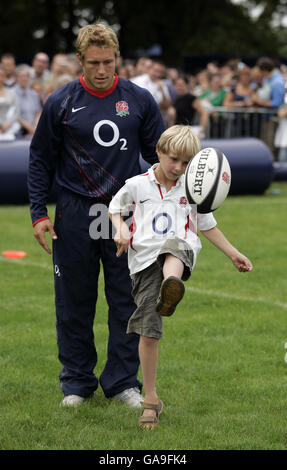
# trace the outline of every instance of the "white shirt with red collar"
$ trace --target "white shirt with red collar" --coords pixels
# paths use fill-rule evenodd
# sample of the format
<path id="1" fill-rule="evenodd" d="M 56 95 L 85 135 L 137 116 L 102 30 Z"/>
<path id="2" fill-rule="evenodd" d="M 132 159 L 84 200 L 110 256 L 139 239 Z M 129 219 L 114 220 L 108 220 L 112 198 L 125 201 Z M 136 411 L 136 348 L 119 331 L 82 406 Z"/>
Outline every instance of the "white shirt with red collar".
<path id="1" fill-rule="evenodd" d="M 212 213 L 202 214 L 197 214 L 196 207 L 188 204 L 184 193 L 184 174 L 180 177 L 169 191 L 158 182 L 154 173 L 157 163 L 145 173 L 126 180 L 125 184 L 114 196 L 109 206 L 109 213 L 114 214 L 120 213 L 125 216 L 133 215 L 125 221 L 130 225 L 131 236 L 128 254 L 128 262 L 131 275 L 144 269 L 151 265 L 165 248 L 175 250 L 193 250 L 193 267 L 202 245 L 196 230 L 208 230 L 216 226 L 216 221 Z"/>

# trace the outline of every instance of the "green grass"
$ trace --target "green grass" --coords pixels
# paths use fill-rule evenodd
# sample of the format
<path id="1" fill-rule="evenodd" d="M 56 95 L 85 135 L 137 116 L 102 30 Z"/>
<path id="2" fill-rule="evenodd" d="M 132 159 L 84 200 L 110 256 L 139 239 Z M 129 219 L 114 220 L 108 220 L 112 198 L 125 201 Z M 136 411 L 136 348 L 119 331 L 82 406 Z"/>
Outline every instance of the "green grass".
<path id="1" fill-rule="evenodd" d="M 0 449 L 47 449 L 120 450 L 279 449 L 287 449 L 287 412 L 286 399 L 287 365 L 284 360 L 287 351 L 284 347 L 287 338 L 286 261 L 287 257 L 286 230 L 287 184 L 274 184 L 263 196 L 250 196 L 230 197 L 215 214 L 219 226 L 231 241 L 252 260 L 255 269 L 250 273 L 238 273 L 228 259 L 203 238 L 203 248 L 191 279 L 186 284 L 186 294 L 175 315 L 164 320 L 164 335 L 160 345 L 157 390 L 165 405 L 158 429 L 150 433 L 137 428 L 138 411 L 106 400 L 100 387 L 93 398 L 76 409 L 64 409 L 59 406 L 62 396 L 58 381 L 58 375 L 61 367 L 57 358 L 52 267 L 51 257 L 34 240 L 27 206 L 0 206 L 0 224 L 1 228 L 0 251 L 11 249 L 25 250 L 28 254 L 25 259 L 13 261 L 0 257 L 0 295 L 1 303 L 0 326 Z M 107 310 L 101 277 L 95 328 L 95 337 L 99 358 L 95 373 L 100 374 L 105 362 L 107 343 Z M 273 188 L 281 190 L 280 194 L 274 194 Z"/>

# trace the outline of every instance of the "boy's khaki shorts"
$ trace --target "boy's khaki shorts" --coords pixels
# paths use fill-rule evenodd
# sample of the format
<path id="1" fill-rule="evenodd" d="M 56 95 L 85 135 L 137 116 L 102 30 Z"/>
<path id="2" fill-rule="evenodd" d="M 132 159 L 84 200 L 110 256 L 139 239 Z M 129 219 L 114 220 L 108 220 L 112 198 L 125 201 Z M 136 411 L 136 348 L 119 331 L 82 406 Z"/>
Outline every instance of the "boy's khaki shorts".
<path id="1" fill-rule="evenodd" d="M 164 260 L 164 254 L 162 254 L 154 263 L 143 270 L 131 276 L 132 282 L 132 292 L 137 308 L 130 318 L 127 328 L 127 333 L 135 333 L 141 335 L 158 339 L 162 338 L 162 318 L 155 310 L 163 278 L 162 268 Z M 192 265 L 193 253 L 188 253 L 183 251 L 179 257 L 177 252 L 176 256 L 181 258 L 185 265 L 183 280 L 187 280 L 191 273 Z"/>

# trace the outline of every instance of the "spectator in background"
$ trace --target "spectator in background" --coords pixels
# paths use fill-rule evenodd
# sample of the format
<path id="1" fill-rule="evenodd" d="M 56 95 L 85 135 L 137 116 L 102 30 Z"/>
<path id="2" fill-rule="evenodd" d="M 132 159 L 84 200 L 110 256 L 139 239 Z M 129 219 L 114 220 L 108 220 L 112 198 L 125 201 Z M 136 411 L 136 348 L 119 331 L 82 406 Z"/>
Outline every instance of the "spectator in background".
<path id="1" fill-rule="evenodd" d="M 208 89 L 202 94 L 198 97 L 203 105 L 208 111 L 212 110 L 213 106 L 222 106 L 226 93 L 222 85 L 221 76 L 219 73 L 214 73 L 210 75 L 210 76 Z"/>
<path id="2" fill-rule="evenodd" d="M 275 67 L 273 60 L 267 57 L 262 57 L 257 61 L 257 65 L 263 76 L 263 80 L 262 85 L 268 86 L 270 91 L 270 96 L 266 99 L 264 99 L 257 93 L 254 94 L 253 99 L 254 103 L 259 106 L 268 107 L 278 108 L 283 105 L 284 101 L 285 91 L 285 87 L 283 79 L 279 69 Z"/>
<path id="3" fill-rule="evenodd" d="M 209 85 L 208 73 L 206 69 L 203 69 L 195 75 L 196 83 L 192 91 L 192 94 L 198 97 L 208 89 Z"/>
<path id="4" fill-rule="evenodd" d="M 287 65 L 285 64 L 280 64 L 280 72 L 282 76 L 283 81 L 285 85 L 285 88 L 287 88 Z"/>
<path id="5" fill-rule="evenodd" d="M 166 76 L 165 83 L 168 89 L 169 95 L 172 102 L 173 105 L 177 97 L 177 94 L 174 85 L 175 81 L 179 76 L 179 71 L 175 68 L 167 68 L 166 72 Z"/>
<path id="6" fill-rule="evenodd" d="M 214 107 L 222 106 L 227 92 L 224 88 L 223 89 L 221 76 L 219 72 L 217 72 L 210 75 L 209 83 L 209 87 L 199 98 L 201 103 L 204 108 L 209 114 L 209 137 L 222 137 L 222 134 L 224 125 L 224 121 L 221 113 L 214 110 Z"/>
<path id="7" fill-rule="evenodd" d="M 13 140 L 20 128 L 18 121 L 19 115 L 19 105 L 17 97 L 13 90 L 5 86 L 6 75 L 6 71 L 3 65 L 0 63 L 0 140 Z"/>
<path id="8" fill-rule="evenodd" d="M 194 94 L 193 91 L 195 88 L 197 83 L 196 78 L 196 76 L 192 74 L 186 74 L 186 76 L 188 79 L 188 84 L 189 92 L 192 94 Z"/>
<path id="9" fill-rule="evenodd" d="M 116 68 L 116 72 L 119 77 L 121 78 L 128 79 L 130 78 L 129 75 L 128 71 L 125 65 L 120 65 L 120 66 Z"/>
<path id="10" fill-rule="evenodd" d="M 127 72 L 129 79 L 130 79 L 136 76 L 136 71 L 134 62 L 130 60 L 126 60 L 123 65 L 124 65 L 127 71 Z"/>
<path id="11" fill-rule="evenodd" d="M 43 84 L 41 81 L 42 80 L 35 80 L 31 81 L 30 85 L 31 89 L 35 91 L 39 97 L 41 104 L 42 108 L 43 106 L 43 101 L 45 96 L 45 92 Z"/>
<path id="12" fill-rule="evenodd" d="M 227 64 L 234 73 L 236 74 L 242 69 L 246 67 L 246 65 L 241 59 L 239 56 L 236 56 L 228 60 Z"/>
<path id="13" fill-rule="evenodd" d="M 62 53 L 59 53 L 54 55 L 51 62 L 50 73 L 50 77 L 46 84 L 46 96 L 55 91 L 55 85 L 60 76 L 68 73 L 69 69 L 69 65 L 67 59 L 67 55 Z"/>
<path id="14" fill-rule="evenodd" d="M 171 106 L 168 111 L 169 121 L 169 125 L 180 124 L 194 126 L 193 131 L 197 134 L 199 138 L 203 137 L 206 126 L 208 122 L 208 114 L 197 97 L 193 95 L 189 92 L 189 81 L 187 76 L 179 76 L 175 81 L 175 89 L 177 93 L 177 98 L 175 101 L 174 106 Z M 197 123 L 200 127 L 195 127 Z M 199 123 L 196 121 L 199 117 Z"/>
<path id="15" fill-rule="evenodd" d="M 135 77 L 135 66 L 133 62 L 134 61 L 125 61 L 121 58 L 119 59 L 122 59 L 117 61 L 116 70 L 117 75 L 121 78 L 128 79 L 133 79 L 131 78 Z"/>
<path id="16" fill-rule="evenodd" d="M 24 64 L 18 66 L 16 70 L 17 82 L 13 90 L 18 98 L 20 114 L 18 121 L 21 127 L 19 130 L 19 136 L 32 137 L 34 133 L 39 119 L 41 114 L 42 108 L 41 102 L 38 95 L 30 86 L 30 67 Z"/>
<path id="17" fill-rule="evenodd" d="M 261 70 L 260 70 L 258 66 L 254 66 L 251 70 L 252 82 L 252 86 L 254 90 L 256 96 L 260 99 L 264 101 L 268 101 L 270 98 L 270 87 L 268 83 L 269 82 L 263 80 L 263 74 Z M 253 97 L 254 99 L 254 94 Z"/>
<path id="18" fill-rule="evenodd" d="M 52 76 L 59 76 L 67 72 L 68 64 L 67 58 L 67 54 L 61 53 L 56 53 L 52 58 L 51 62 L 50 71 Z"/>
<path id="19" fill-rule="evenodd" d="M 278 156 L 278 160 L 281 162 L 287 162 L 287 106 L 283 105 L 282 107 L 278 109 L 277 115 L 279 119 L 279 123 L 275 133 L 274 143 L 274 147 L 279 148 Z"/>
<path id="20" fill-rule="evenodd" d="M 82 74 L 82 69 L 81 65 L 78 60 L 75 53 L 68 53 L 66 57 L 67 65 L 67 69 L 66 73 L 67 73 L 73 77 L 73 79 L 80 78 Z"/>
<path id="21" fill-rule="evenodd" d="M 206 69 L 209 75 L 213 75 L 214 74 L 219 73 L 219 67 L 216 61 L 212 61 L 207 64 Z"/>
<path id="22" fill-rule="evenodd" d="M 168 89 L 163 80 L 165 73 L 165 67 L 162 62 L 157 60 L 153 60 L 148 72 L 141 75 L 133 77 L 131 81 L 141 87 L 146 88 L 150 92 L 157 103 L 159 107 L 162 112 L 166 111 L 171 104 L 171 99 L 169 95 Z"/>
<path id="23" fill-rule="evenodd" d="M 219 72 L 221 76 L 222 85 L 223 87 L 226 91 L 230 91 L 233 86 L 235 86 L 236 81 L 237 77 L 229 65 L 225 64 L 219 68 Z"/>
<path id="24" fill-rule="evenodd" d="M 262 87 L 263 77 L 263 75 L 261 71 L 257 65 L 253 67 L 252 67 L 251 71 L 252 83 L 254 90 L 257 90 Z"/>
<path id="25" fill-rule="evenodd" d="M 41 81 L 43 85 L 44 89 L 46 87 L 47 83 L 50 78 L 51 74 L 49 68 L 49 61 L 50 63 L 49 57 L 46 53 L 42 52 L 38 52 L 34 57 L 32 61 L 32 66 L 30 70 L 30 76 L 32 81 L 37 80 Z"/>
<path id="26" fill-rule="evenodd" d="M 253 92 L 251 71 L 249 67 L 243 67 L 238 73 L 238 78 L 237 82 L 226 95 L 222 104 L 227 107 L 245 107 L 249 106 L 249 107 L 253 105 Z"/>
<path id="27" fill-rule="evenodd" d="M 135 71 L 135 76 L 137 76 L 149 73 L 149 71 L 152 65 L 152 60 L 148 57 L 139 57 L 137 61 L 136 60 Z"/>
<path id="28" fill-rule="evenodd" d="M 45 104 L 50 95 L 60 88 L 73 80 L 73 79 L 72 75 L 66 74 L 61 74 L 53 83 L 53 88 L 50 89 L 49 93 L 46 94 L 44 99 L 43 104 Z"/>
<path id="29" fill-rule="evenodd" d="M 252 79 L 251 70 L 249 67 L 245 67 L 238 71 L 238 79 L 236 83 L 227 94 L 222 105 L 232 108 L 244 108 L 253 106 L 253 96 L 254 90 L 252 84 Z M 260 120 L 254 119 L 254 115 L 250 113 L 247 114 L 238 110 L 236 112 L 229 115 L 229 125 L 233 125 L 233 133 L 237 136 L 245 136 L 257 134 L 260 128 Z"/>
<path id="30" fill-rule="evenodd" d="M 168 69 L 167 67 L 166 76 L 167 80 L 169 80 L 172 84 L 179 76 L 179 70 L 175 68 L 171 67 L 169 67 Z"/>
<path id="31" fill-rule="evenodd" d="M 1 64 L 4 66 L 6 73 L 5 87 L 12 87 L 16 84 L 16 80 L 17 80 L 15 71 L 16 67 L 16 63 L 15 56 L 10 53 L 6 53 L 1 56 Z"/>

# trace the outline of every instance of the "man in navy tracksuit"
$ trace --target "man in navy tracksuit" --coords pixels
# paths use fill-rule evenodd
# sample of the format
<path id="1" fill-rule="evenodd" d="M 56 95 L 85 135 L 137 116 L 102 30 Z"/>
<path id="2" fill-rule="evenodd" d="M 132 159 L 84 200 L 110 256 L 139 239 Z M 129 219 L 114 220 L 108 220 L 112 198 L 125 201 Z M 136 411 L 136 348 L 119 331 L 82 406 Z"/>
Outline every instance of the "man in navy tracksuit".
<path id="1" fill-rule="evenodd" d="M 47 252 L 51 253 L 44 234 L 48 231 L 53 239 L 53 253 L 59 358 L 63 366 L 60 376 L 60 384 L 65 396 L 62 403 L 68 405 L 78 405 L 98 388 L 98 380 L 93 371 L 98 359 L 94 341 L 93 330 L 99 273 L 101 260 L 103 267 L 106 299 L 109 307 L 108 323 L 109 329 L 108 358 L 99 380 L 106 397 L 113 397 L 124 401 L 131 406 L 141 406 L 141 383 L 136 379 L 139 365 L 138 354 L 138 337 L 126 334 L 127 322 L 135 307 L 131 294 L 131 286 L 126 257 L 116 258 L 116 248 L 108 224 L 107 208 L 112 197 L 122 186 L 126 179 L 140 173 L 139 153 L 151 164 L 157 161 L 155 146 L 164 126 L 158 106 L 148 91 L 118 77 L 115 73 L 116 58 L 119 54 L 117 37 L 111 28 L 101 24 L 84 26 L 80 31 L 77 40 L 77 55 L 83 70 L 82 77 L 69 83 L 51 95 L 45 105 L 38 126 L 31 143 L 28 183 L 31 206 L 31 214 L 35 237 Z M 54 226 L 50 220 L 46 207 L 50 189 L 53 182 L 59 187 Z"/>

